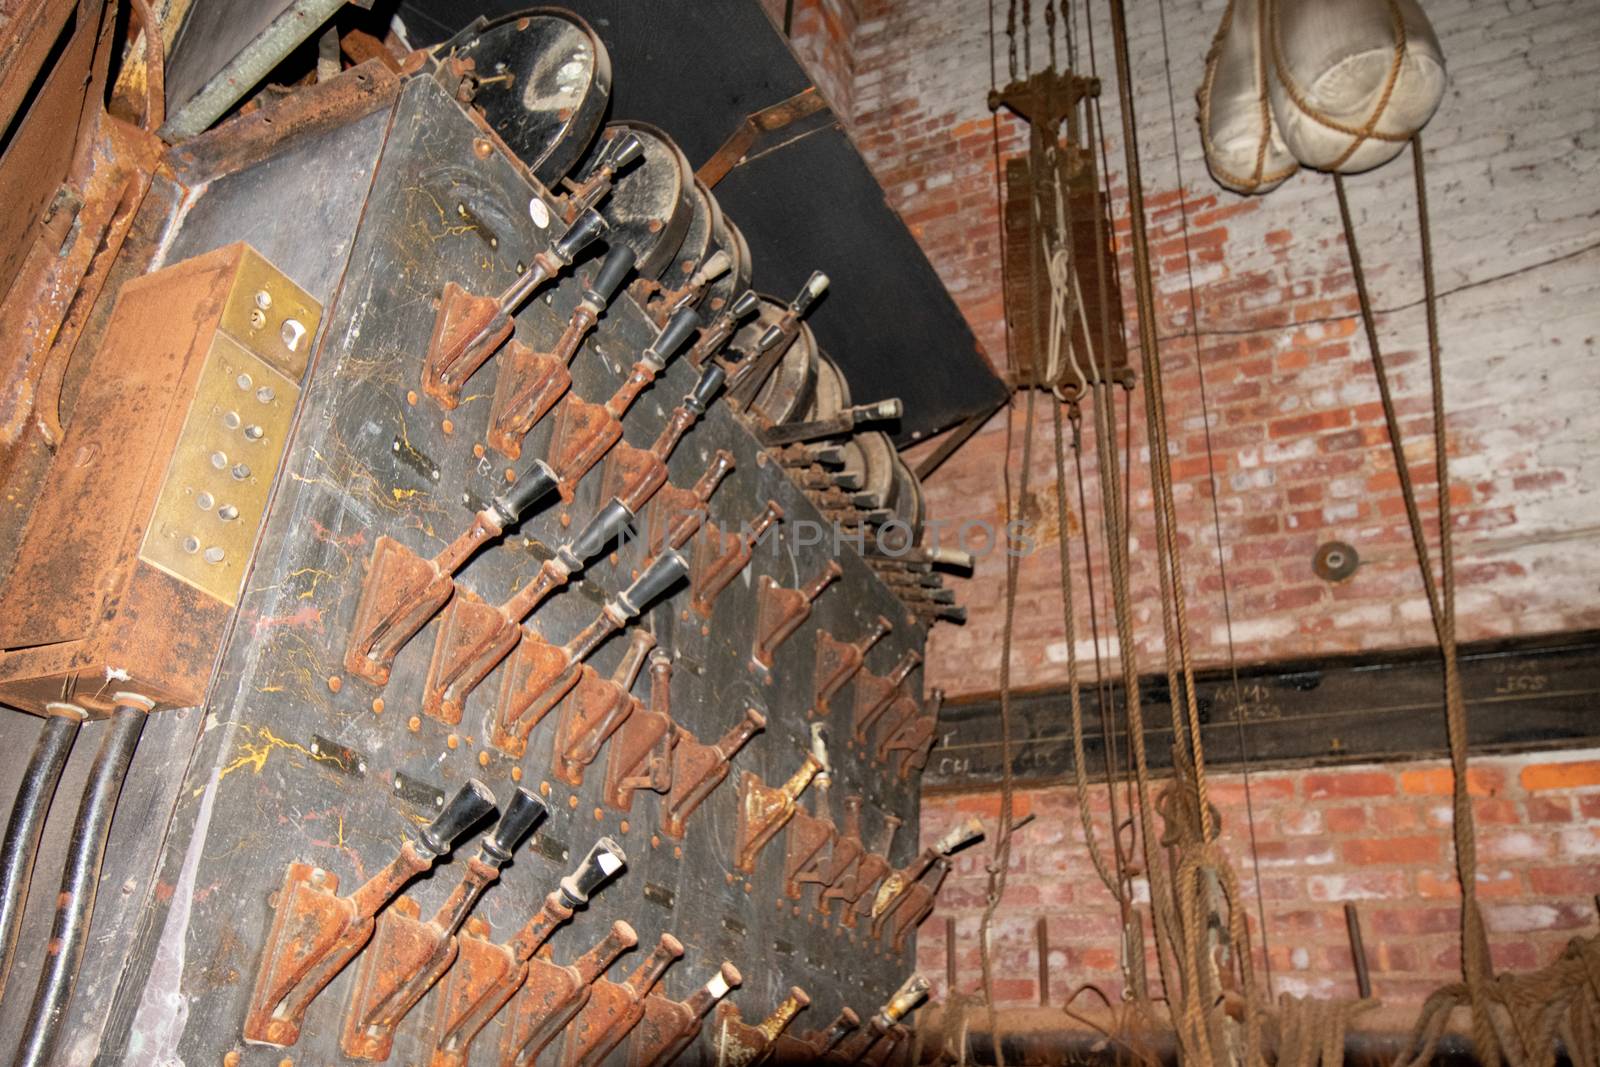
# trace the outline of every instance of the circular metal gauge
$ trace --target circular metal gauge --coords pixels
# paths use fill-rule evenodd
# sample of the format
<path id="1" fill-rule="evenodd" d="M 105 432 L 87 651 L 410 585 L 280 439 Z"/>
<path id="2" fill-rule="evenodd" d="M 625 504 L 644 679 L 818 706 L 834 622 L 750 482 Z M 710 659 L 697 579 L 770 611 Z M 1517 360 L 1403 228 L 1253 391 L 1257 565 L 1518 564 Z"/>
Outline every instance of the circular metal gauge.
<path id="1" fill-rule="evenodd" d="M 735 298 L 749 288 L 752 274 L 752 260 L 748 245 L 742 233 L 726 215 L 719 210 L 720 224 L 713 234 L 713 243 L 716 248 L 728 252 L 733 261 L 729 271 L 712 283 L 707 292 L 704 305 L 709 316 L 721 311 Z"/>
<path id="2" fill-rule="evenodd" d="M 819 350 L 816 381 L 812 399 L 800 421 L 816 421 L 832 417 L 851 406 L 849 387 L 838 367 L 826 353 Z"/>
<path id="3" fill-rule="evenodd" d="M 714 235 L 721 223 L 721 211 L 717 201 L 706 186 L 697 179 L 692 184 L 694 211 L 687 232 L 677 253 L 676 266 L 665 272 L 662 281 L 669 288 L 681 287 L 705 261 L 714 248 Z"/>
<path id="4" fill-rule="evenodd" d="M 608 243 L 624 242 L 635 250 L 637 276 L 658 279 L 677 255 L 690 228 L 695 211 L 694 176 L 686 158 L 673 141 L 655 127 L 632 121 L 612 124 L 602 133 L 602 143 L 631 131 L 639 137 L 642 147 L 641 159 L 620 172 L 609 195 L 597 207 L 610 228 L 605 238 Z"/>
<path id="5" fill-rule="evenodd" d="M 550 8 L 501 18 L 484 26 L 476 35 L 454 48 L 444 65 L 462 74 L 464 102 L 480 111 L 489 125 L 547 189 L 553 187 L 585 152 L 602 124 L 611 91 L 611 64 L 606 49 L 585 21 L 572 14 Z"/>
<path id="6" fill-rule="evenodd" d="M 920 543 L 925 519 L 924 500 L 919 480 L 896 451 L 893 457 L 893 492 L 890 504 L 899 520 L 905 523 L 912 531 L 912 544 Z"/>
<path id="7" fill-rule="evenodd" d="M 890 506 L 894 491 L 894 462 L 896 455 L 894 447 L 886 435 L 875 431 L 868 431 L 855 434 L 854 440 L 861 449 L 865 463 L 865 469 L 862 487 L 858 494 L 868 507 L 879 507 Z"/>
<path id="8" fill-rule="evenodd" d="M 775 426 L 791 420 L 802 412 L 810 401 L 816 382 L 817 350 L 815 339 L 808 326 L 802 322 L 798 333 L 754 399 L 750 409 L 764 417 Z M 763 295 L 759 310 L 734 334 L 729 347 L 741 355 L 741 360 L 750 360 L 761 335 L 780 320 L 787 310 L 786 305 Z"/>

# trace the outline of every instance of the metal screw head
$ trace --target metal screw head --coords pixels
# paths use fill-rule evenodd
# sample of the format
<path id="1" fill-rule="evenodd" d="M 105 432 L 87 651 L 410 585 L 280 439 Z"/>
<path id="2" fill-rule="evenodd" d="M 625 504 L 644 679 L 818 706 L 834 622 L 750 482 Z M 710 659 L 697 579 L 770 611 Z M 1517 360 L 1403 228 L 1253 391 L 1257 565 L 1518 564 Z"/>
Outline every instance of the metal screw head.
<path id="1" fill-rule="evenodd" d="M 219 564 L 225 559 L 225 552 L 220 546 L 211 546 L 205 550 L 203 557 L 206 562 L 214 565 Z"/>
<path id="2" fill-rule="evenodd" d="M 254 300 L 257 307 L 264 310 L 270 307 L 272 303 L 272 299 L 271 295 L 268 291 L 263 289 L 256 292 Z"/>

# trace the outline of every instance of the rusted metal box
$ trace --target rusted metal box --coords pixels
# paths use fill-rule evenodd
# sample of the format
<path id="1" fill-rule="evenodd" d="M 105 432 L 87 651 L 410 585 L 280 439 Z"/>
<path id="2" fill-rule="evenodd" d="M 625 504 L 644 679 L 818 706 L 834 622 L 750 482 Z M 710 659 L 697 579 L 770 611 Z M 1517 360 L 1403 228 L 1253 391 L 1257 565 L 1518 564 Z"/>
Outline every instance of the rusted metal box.
<path id="1" fill-rule="evenodd" d="M 122 291 L 79 398 L 71 425 L 42 485 L 0 606 L 0 702 L 40 713 L 47 702 L 69 700 L 96 715 L 109 712 L 112 693 L 131 688 L 169 706 L 199 705 L 254 549 L 299 398 L 308 353 L 322 314 L 320 306 L 257 252 L 240 242 L 132 281 Z"/>

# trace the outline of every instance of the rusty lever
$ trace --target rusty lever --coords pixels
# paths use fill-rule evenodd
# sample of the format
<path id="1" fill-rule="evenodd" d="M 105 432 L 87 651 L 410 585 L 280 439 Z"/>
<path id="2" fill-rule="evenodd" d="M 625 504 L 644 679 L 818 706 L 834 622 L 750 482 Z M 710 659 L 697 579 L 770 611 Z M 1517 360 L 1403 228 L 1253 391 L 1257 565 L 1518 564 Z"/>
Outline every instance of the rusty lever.
<path id="1" fill-rule="evenodd" d="M 663 594 L 686 573 L 687 565 L 676 551 L 668 550 L 659 555 L 629 587 L 607 601 L 597 618 L 564 645 L 554 647 L 523 626 L 518 647 L 504 676 L 491 741 L 504 751 L 520 756 L 525 749 L 527 736 L 549 710 L 579 682 L 581 663 L 608 637 L 637 617 L 645 606 Z"/>
<path id="2" fill-rule="evenodd" d="M 757 582 L 757 620 L 751 655 L 752 662 L 757 670 L 764 673 L 772 670 L 774 652 L 810 615 L 813 603 L 827 586 L 842 575 L 842 568 L 836 560 L 830 560 L 822 572 L 806 584 L 797 589 L 784 588 L 774 579 L 763 574 Z"/>
<path id="3" fill-rule="evenodd" d="M 480 548 L 516 522 L 557 486 L 555 474 L 547 464 L 537 460 L 517 481 L 476 514 L 472 525 L 431 559 L 424 559 L 386 534 L 378 538 L 366 573 L 343 663 L 349 671 L 380 686 L 387 683 L 394 656 L 450 599 L 454 590 L 453 576 Z"/>
<path id="4" fill-rule="evenodd" d="M 469 934 L 461 937 L 457 964 L 448 971 L 441 990 L 436 1033 L 441 1034 L 432 1056 L 431 1067 L 465 1067 L 473 1040 L 513 997 L 527 979 L 529 962 L 559 926 L 567 922 L 601 885 L 623 868 L 627 860 L 619 844 L 603 836 L 570 874 L 545 897 L 542 906 L 506 944 L 499 944 Z"/>
<path id="5" fill-rule="evenodd" d="M 580 251 L 604 233 L 608 226 L 598 213 L 587 209 L 577 216 L 565 233 L 548 248 L 533 255 L 533 264 L 497 297 L 477 295 L 452 282 L 446 284 L 424 362 L 422 381 L 424 391 L 447 410 L 458 406 L 461 387 L 513 332 L 513 316 L 534 290 L 569 267 Z"/>
<path id="6" fill-rule="evenodd" d="M 716 974 L 692 994 L 688 1000 L 680 1002 L 653 993 L 645 998 L 643 1015 L 637 1027 L 627 1060 L 630 1067 L 662 1067 L 673 1062 L 700 1033 L 704 1018 L 731 990 L 742 983 L 742 975 L 731 962 L 724 962 Z"/>
<path id="7" fill-rule="evenodd" d="M 511 858 L 516 846 L 549 811 L 536 795 L 519 788 L 492 833 L 484 837 L 477 855 L 469 858 L 460 882 L 427 922 L 419 921 L 415 902 L 403 896 L 380 913 L 372 943 L 363 953 L 357 969 L 354 994 L 341 1039 L 341 1049 L 351 1058 L 381 1061 L 390 1057 L 395 1028 L 456 961 L 458 949 L 456 934 L 483 893 L 498 877 L 499 871 Z"/>
<path id="8" fill-rule="evenodd" d="M 274 914 L 243 1029 L 245 1041 L 286 1047 L 297 1042 L 306 1008 L 348 962 L 366 946 L 375 928 L 377 915 L 407 882 L 433 865 L 459 837 L 495 808 L 493 795 L 483 783 L 470 779 L 451 799 L 437 818 L 404 843 L 398 855 L 348 896 L 338 896 L 338 875 L 306 863 L 291 863 L 274 901 Z"/>
<path id="9" fill-rule="evenodd" d="M 424 688 L 423 703 L 425 711 L 449 724 L 460 722 L 466 698 L 515 646 L 518 640 L 519 627 L 546 598 L 563 587 L 630 524 L 634 515 L 615 500 L 593 516 L 583 529 L 545 561 L 530 581 L 500 605 L 490 605 L 464 589 L 449 602 L 443 615 Z"/>
<path id="10" fill-rule="evenodd" d="M 568 368 L 583 342 L 635 264 L 636 253 L 631 246 L 619 242 L 611 246 L 592 280 L 582 288 L 582 295 L 564 330 L 549 352 L 537 352 L 513 339 L 508 345 L 497 376 L 486 440 L 490 446 L 513 459 L 520 457 L 523 438 L 570 388 L 572 379 Z"/>
<path id="11" fill-rule="evenodd" d="M 686 730 L 678 728 L 670 790 L 660 806 L 662 832 L 673 838 L 682 838 L 687 819 L 728 775 L 732 757 L 758 732 L 765 728 L 767 718 L 756 707 L 747 707 L 743 718 L 713 745 L 702 744 Z"/>
<path id="12" fill-rule="evenodd" d="M 549 448 L 550 464 L 557 474 L 558 487 L 564 501 L 571 502 L 580 479 L 621 439 L 623 418 L 637 397 L 651 384 L 698 325 L 698 315 L 692 308 L 683 308 L 673 314 L 650 345 L 640 353 L 628 376 L 609 399 L 601 404 L 590 403 L 573 394 L 566 396 L 559 409 Z"/>
<path id="13" fill-rule="evenodd" d="M 562 1067 L 593 1067 L 603 1061 L 613 1048 L 632 1031 L 644 1014 L 644 1000 L 669 966 L 684 954 L 683 944 L 671 934 L 663 933 L 649 956 L 620 984 L 603 979 L 594 983 L 590 998 L 568 1031 L 561 1061 Z"/>
<path id="14" fill-rule="evenodd" d="M 811 750 L 801 765 L 782 786 L 775 789 L 767 785 L 754 773 L 746 772 L 741 776 L 739 792 L 739 814 L 735 843 L 735 868 L 752 874 L 758 853 L 790 821 L 797 809 L 798 799 L 813 780 L 826 781 L 830 771 L 823 725 L 817 722 L 812 727 Z"/>

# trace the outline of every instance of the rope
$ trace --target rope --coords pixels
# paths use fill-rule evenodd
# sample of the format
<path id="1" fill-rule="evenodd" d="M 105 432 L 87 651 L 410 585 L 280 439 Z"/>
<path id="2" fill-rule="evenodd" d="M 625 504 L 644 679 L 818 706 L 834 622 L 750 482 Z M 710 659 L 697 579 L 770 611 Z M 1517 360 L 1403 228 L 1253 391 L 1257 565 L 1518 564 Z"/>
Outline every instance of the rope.
<path id="1" fill-rule="evenodd" d="M 1273 123 L 1266 66 L 1265 18 L 1257 18 L 1257 73 L 1258 93 L 1257 106 L 1260 123 L 1254 167 L 1250 176 L 1241 176 L 1219 165 L 1220 154 L 1211 138 L 1211 120 L 1214 85 L 1225 41 L 1230 31 L 1235 12 L 1235 0 L 1230 0 L 1206 58 L 1202 83 L 1198 92 L 1199 122 L 1204 151 L 1209 164 L 1219 178 L 1228 184 L 1253 191 L 1261 186 L 1284 181 L 1298 171 L 1300 164 L 1296 161 L 1270 174 L 1264 173 Z"/>
<path id="2" fill-rule="evenodd" d="M 1013 776 L 1011 742 L 1010 672 L 1016 596 L 1020 559 L 1008 552 L 1006 559 L 1005 603 L 1000 674 L 1000 703 L 1002 759 L 1002 784 L 999 828 L 996 835 L 994 857 L 989 867 L 988 895 L 979 930 L 980 966 L 994 1061 L 998 1067 L 1004 1067 L 994 994 L 993 965 L 989 936 L 995 914 L 1004 895 L 1010 853 L 1013 805 Z M 1000 138 L 998 109 L 992 112 L 991 126 L 998 242 L 1001 253 L 1002 291 L 1006 286 L 1006 242 L 1003 193 L 1004 175 Z M 1009 472 L 1015 405 L 1008 401 L 1002 478 L 1008 531 L 1015 516 Z M 1033 420 L 1033 399 L 1030 391 L 1027 409 L 1023 464 L 1018 491 L 1026 498 Z M 1009 58 L 1012 80 L 1016 79 L 1015 21 L 1017 0 L 1010 0 L 1008 19 Z M 991 92 L 998 90 L 993 61 L 995 41 L 994 7 L 990 0 L 989 21 L 991 64 Z M 1012 328 L 1009 315 L 1004 320 L 1008 365 L 1014 360 Z M 965 1043 L 961 1058 L 965 1061 Z"/>
<path id="3" fill-rule="evenodd" d="M 1158 0 L 1157 7 L 1161 30 L 1164 69 L 1169 108 L 1169 123 L 1175 164 L 1190 320 L 1190 328 L 1202 418 L 1202 430 L 1207 466 L 1207 479 L 1210 492 L 1212 525 L 1217 551 L 1216 555 L 1228 661 L 1235 706 L 1234 720 L 1241 759 L 1246 822 L 1251 851 L 1252 873 L 1256 891 L 1256 911 L 1261 934 L 1266 984 L 1269 998 L 1272 990 L 1272 973 L 1252 795 L 1250 759 L 1239 700 L 1240 686 L 1233 629 L 1227 565 L 1223 544 L 1215 454 L 1212 440 L 1206 377 L 1200 350 L 1199 324 L 1200 314 L 1194 277 L 1182 152 L 1179 144 L 1175 94 L 1164 0 Z"/>
<path id="4" fill-rule="evenodd" d="M 1352 137 L 1352 141 L 1340 156 L 1322 169 L 1337 172 L 1368 139 L 1395 143 L 1410 139 L 1410 135 L 1378 132 L 1377 127 L 1385 113 L 1402 71 L 1406 55 L 1407 35 L 1403 17 L 1397 0 L 1388 0 L 1395 41 L 1394 54 L 1377 102 L 1367 120 L 1361 126 L 1352 126 L 1333 119 L 1311 104 L 1289 70 L 1282 54 L 1281 27 L 1279 0 L 1262 0 L 1270 30 L 1268 37 L 1275 73 L 1287 96 L 1305 115 L 1321 126 Z"/>

